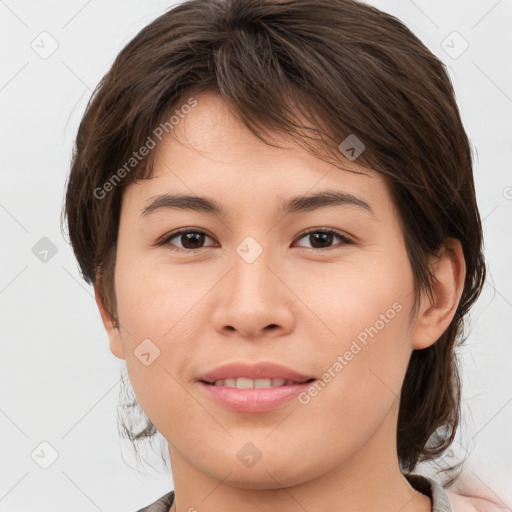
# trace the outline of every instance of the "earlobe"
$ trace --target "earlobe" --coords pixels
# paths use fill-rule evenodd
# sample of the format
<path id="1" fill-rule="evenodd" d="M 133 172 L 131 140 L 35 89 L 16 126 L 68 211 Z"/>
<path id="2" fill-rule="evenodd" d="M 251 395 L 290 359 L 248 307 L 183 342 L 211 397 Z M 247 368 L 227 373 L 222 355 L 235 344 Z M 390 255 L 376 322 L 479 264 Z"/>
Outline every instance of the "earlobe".
<path id="1" fill-rule="evenodd" d="M 103 324 L 109 338 L 110 349 L 112 354 L 120 359 L 125 359 L 124 347 L 120 333 L 120 329 L 116 328 L 113 317 L 111 317 L 106 308 L 97 283 L 95 283 L 94 286 L 95 299 L 102 319 Z"/>
<path id="2" fill-rule="evenodd" d="M 455 314 L 463 291 L 466 272 L 466 266 L 460 241 L 451 238 L 446 240 L 437 258 L 432 261 L 432 272 L 434 277 L 431 301 L 425 294 L 422 298 L 412 337 L 412 349 L 420 350 L 428 347 L 435 343 L 449 326 Z"/>

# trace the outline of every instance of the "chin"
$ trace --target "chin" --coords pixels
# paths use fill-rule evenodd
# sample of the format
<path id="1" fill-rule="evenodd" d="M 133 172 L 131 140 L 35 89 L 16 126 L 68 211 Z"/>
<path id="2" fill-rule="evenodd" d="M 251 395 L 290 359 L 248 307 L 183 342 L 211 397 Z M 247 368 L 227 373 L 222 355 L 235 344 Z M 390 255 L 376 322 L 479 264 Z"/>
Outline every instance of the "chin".
<path id="1" fill-rule="evenodd" d="M 273 459 L 272 455 L 265 459 L 265 455 L 251 467 L 246 467 L 237 458 L 234 465 L 226 464 L 221 465 L 207 471 L 204 468 L 203 472 L 209 473 L 211 477 L 223 481 L 224 484 L 241 489 L 257 489 L 261 490 L 276 489 L 281 489 L 284 487 L 291 487 L 305 483 L 311 480 L 312 476 L 311 467 L 298 467 L 296 457 L 294 463 L 291 464 L 276 454 Z"/>

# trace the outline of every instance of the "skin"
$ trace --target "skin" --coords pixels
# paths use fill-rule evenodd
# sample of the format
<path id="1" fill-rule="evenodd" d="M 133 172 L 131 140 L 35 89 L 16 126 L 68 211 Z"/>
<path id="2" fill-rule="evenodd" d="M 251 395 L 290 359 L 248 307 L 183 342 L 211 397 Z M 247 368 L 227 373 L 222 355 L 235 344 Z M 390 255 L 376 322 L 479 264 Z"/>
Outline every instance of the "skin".
<path id="1" fill-rule="evenodd" d="M 436 283 L 432 302 L 422 296 L 418 314 L 412 319 L 414 281 L 400 226 L 386 183 L 379 174 L 340 157 L 339 168 L 314 157 L 289 140 L 274 136 L 285 147 L 277 148 L 264 144 L 231 115 L 224 101 L 213 92 L 196 95 L 198 104 L 159 145 L 154 177 L 128 186 L 123 195 L 115 275 L 115 287 L 121 330 L 115 330 L 96 288 L 96 297 L 114 356 L 125 360 L 134 391 L 144 411 L 168 442 L 178 511 L 261 511 L 429 512 L 430 498 L 414 490 L 400 473 L 395 442 L 400 390 L 412 350 L 427 348 L 439 338 L 452 319 L 462 291 L 465 266 L 460 244 L 452 239 L 435 263 Z M 398 301 L 403 308 L 306 406 L 294 400 L 274 411 L 254 414 L 229 411 L 209 398 L 195 380 L 201 373 L 231 361 L 275 361 L 318 379 L 350 346 L 352 341 Z M 319 210 L 282 216 L 275 211 L 288 197 L 333 188 L 354 194 L 369 203 L 375 214 L 351 205 L 323 207 Z M 228 210 L 225 218 L 202 212 L 162 208 L 145 217 L 140 213 L 155 195 L 179 192 L 214 198 Z M 158 238 L 182 228 L 207 232 L 202 248 L 184 251 L 185 238 L 178 236 L 166 245 L 154 246 Z M 323 246 L 303 233 L 310 228 L 341 230 L 353 243 L 345 244 L 335 237 Z M 255 239 L 264 252 L 250 265 L 235 250 L 248 235 Z M 149 338 L 161 354 L 147 367 L 133 354 L 142 340 Z M 263 455 L 252 468 L 242 464 L 236 453 L 250 441 Z"/>
<path id="2" fill-rule="evenodd" d="M 473 469 L 466 467 L 461 475 L 446 491 L 454 512 L 511 512 L 511 508 L 507 504 L 506 499 L 492 491 L 490 487 L 487 487 L 477 475 Z"/>

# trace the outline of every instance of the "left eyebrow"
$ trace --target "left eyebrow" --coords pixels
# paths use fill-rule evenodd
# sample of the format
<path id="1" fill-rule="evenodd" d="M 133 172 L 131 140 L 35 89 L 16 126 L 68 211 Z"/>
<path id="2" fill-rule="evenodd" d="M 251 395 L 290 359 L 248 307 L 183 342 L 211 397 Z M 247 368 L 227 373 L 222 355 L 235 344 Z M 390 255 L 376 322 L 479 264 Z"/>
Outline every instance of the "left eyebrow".
<path id="1" fill-rule="evenodd" d="M 375 213 L 371 206 L 361 198 L 347 192 L 332 190 L 327 190 L 307 195 L 301 195 L 290 198 L 280 205 L 277 214 L 282 215 L 312 211 L 323 207 L 336 206 L 354 206 L 363 209 L 375 216 Z M 226 212 L 222 204 L 211 198 L 196 196 L 177 194 L 164 194 L 156 196 L 141 212 L 141 216 L 147 216 L 159 209 L 176 209 L 196 211 L 206 213 L 213 214 L 225 217 Z"/>
<path id="2" fill-rule="evenodd" d="M 314 193 L 307 195 L 303 195 L 292 197 L 283 204 L 280 209 L 280 213 L 284 215 L 290 213 L 296 213 L 317 210 L 315 209 L 332 206 L 353 206 L 361 208 L 375 216 L 375 213 L 370 204 L 361 198 L 347 192 L 327 189 L 318 193 Z"/>

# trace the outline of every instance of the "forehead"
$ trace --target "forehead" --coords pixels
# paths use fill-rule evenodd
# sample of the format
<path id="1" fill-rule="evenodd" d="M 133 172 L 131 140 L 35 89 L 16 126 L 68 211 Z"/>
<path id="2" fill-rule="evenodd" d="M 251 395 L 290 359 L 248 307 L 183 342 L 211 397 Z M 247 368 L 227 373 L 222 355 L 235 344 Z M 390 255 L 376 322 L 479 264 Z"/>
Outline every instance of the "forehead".
<path id="1" fill-rule="evenodd" d="M 321 159 L 307 151 L 291 139 L 280 134 L 267 132 L 277 147 L 267 144 L 254 135 L 231 111 L 220 95 L 214 92 L 204 92 L 193 96 L 197 104 L 187 112 L 156 147 L 155 162 L 151 179 L 141 180 L 136 187 L 130 186 L 126 192 L 139 203 L 147 203 L 149 199 L 165 192 L 178 192 L 182 195 L 216 197 L 221 202 L 228 199 L 240 203 L 263 199 L 284 205 L 285 199 L 330 189 L 359 197 L 365 203 L 383 203 L 390 199 L 385 182 L 379 173 L 350 161 L 340 153 L 339 161 Z M 189 98 L 185 97 L 181 104 L 185 104 Z"/>
<path id="2" fill-rule="evenodd" d="M 166 154 L 171 150 L 179 156 L 193 151 L 199 155 L 209 158 L 213 161 L 221 159 L 224 165 L 237 165 L 242 159 L 245 164 L 253 162 L 257 165 L 278 158 L 292 158 L 308 167 L 313 167 L 320 158 L 306 151 L 291 135 L 287 136 L 265 128 L 265 138 L 270 139 L 268 144 L 258 138 L 231 110 L 220 94 L 214 91 L 204 91 L 194 96 L 196 106 L 190 109 L 186 115 L 182 115 L 180 119 L 164 138 L 157 149 L 159 155 Z M 324 151 L 325 160 L 330 156 L 331 163 L 353 171 L 370 174 L 372 171 L 344 158 L 341 152 L 336 152 L 336 158 Z M 308 127 L 312 124 L 299 115 L 298 119 Z M 186 104 L 188 96 L 181 101 L 182 106 Z M 316 149 L 321 152 L 320 143 Z"/>

